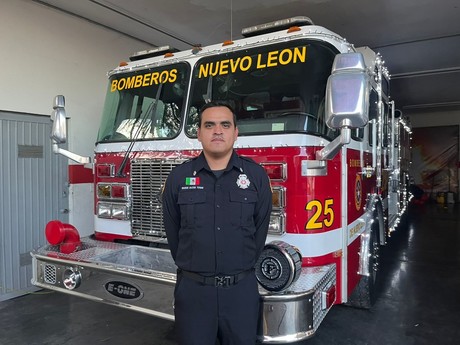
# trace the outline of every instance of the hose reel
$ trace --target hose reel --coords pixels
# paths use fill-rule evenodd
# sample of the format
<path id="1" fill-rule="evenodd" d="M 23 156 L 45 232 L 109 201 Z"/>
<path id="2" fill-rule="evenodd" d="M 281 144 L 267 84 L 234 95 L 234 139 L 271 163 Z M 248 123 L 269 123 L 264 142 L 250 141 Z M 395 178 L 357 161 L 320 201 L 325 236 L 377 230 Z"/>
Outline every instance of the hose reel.
<path id="1" fill-rule="evenodd" d="M 274 241 L 266 244 L 256 264 L 255 269 L 256 276 L 259 283 L 263 288 L 269 291 L 282 291 L 286 289 L 300 277 L 302 262 L 302 257 L 298 249 L 282 241 Z"/>

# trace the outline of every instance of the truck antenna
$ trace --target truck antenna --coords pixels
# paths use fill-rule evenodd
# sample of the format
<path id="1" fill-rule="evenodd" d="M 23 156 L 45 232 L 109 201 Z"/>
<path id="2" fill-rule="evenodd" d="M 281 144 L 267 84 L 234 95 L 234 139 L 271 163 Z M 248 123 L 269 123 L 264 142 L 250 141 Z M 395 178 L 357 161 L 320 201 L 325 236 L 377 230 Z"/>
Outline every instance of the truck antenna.
<path id="1" fill-rule="evenodd" d="M 230 0 L 230 40 L 233 41 L 233 0 Z"/>

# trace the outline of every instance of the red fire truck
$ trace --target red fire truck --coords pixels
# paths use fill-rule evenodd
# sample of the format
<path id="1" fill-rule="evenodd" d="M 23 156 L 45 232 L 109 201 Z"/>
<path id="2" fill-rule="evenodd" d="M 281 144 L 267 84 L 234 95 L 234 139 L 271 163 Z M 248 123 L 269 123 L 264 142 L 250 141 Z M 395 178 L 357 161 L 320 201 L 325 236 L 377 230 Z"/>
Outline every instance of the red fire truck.
<path id="1" fill-rule="evenodd" d="M 357 48 L 335 33 L 314 24 L 306 17 L 296 17 L 243 29 L 243 39 L 178 52 L 167 47 L 137 53 L 110 72 L 107 93 L 93 161 L 95 227 L 93 236 L 81 239 L 73 225 L 52 221 L 45 227 L 49 244 L 32 252 L 35 285 L 173 320 L 172 299 L 176 268 L 168 250 L 162 219 L 161 190 L 171 169 L 200 153 L 200 145 L 196 138 L 198 109 L 209 100 L 228 100 L 236 110 L 239 136 L 234 148 L 240 154 L 252 158 L 267 170 L 273 189 L 273 207 L 266 247 L 255 268 L 260 285 L 261 302 L 259 341 L 263 343 L 288 343 L 311 337 L 333 304 L 347 304 L 369 308 L 375 297 L 375 286 L 379 269 L 379 250 L 396 227 L 409 201 L 408 185 L 410 128 L 390 98 L 389 75 L 381 57 L 367 47 Z M 58 147 L 66 140 L 64 98 L 57 95 L 54 106 L 52 139 L 55 151 L 82 163 L 90 160 Z"/>

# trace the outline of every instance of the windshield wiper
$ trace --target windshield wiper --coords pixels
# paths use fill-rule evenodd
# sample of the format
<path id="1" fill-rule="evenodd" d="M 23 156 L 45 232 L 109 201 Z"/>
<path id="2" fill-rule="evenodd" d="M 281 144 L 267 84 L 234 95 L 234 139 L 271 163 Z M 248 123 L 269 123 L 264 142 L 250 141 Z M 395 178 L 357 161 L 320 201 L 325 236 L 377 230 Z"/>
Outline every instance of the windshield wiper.
<path id="1" fill-rule="evenodd" d="M 115 176 L 118 177 L 125 177 L 124 170 L 128 161 L 129 155 L 132 151 L 134 144 L 139 140 L 138 136 L 145 124 L 147 119 L 151 113 L 155 114 L 156 112 L 163 85 L 162 82 L 157 91 L 154 103 L 150 105 L 145 114 L 130 144 L 124 156 L 121 164 Z"/>
<path id="2" fill-rule="evenodd" d="M 203 99 L 205 102 L 206 103 L 210 103 L 212 100 L 212 91 L 213 87 L 212 86 L 213 76 L 210 76 L 209 80 L 208 81 L 207 90 L 206 94 L 203 94 Z"/>

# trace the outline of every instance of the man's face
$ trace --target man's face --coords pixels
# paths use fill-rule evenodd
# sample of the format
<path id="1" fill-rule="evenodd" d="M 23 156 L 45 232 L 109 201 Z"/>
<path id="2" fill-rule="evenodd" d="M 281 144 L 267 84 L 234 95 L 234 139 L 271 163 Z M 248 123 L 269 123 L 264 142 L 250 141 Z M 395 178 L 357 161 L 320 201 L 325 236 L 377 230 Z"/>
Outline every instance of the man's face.
<path id="1" fill-rule="evenodd" d="M 204 152 L 216 158 L 218 158 L 226 155 L 233 150 L 233 146 L 238 136 L 238 130 L 235 126 L 232 113 L 226 106 L 219 106 L 217 107 L 212 107 L 207 109 L 202 113 L 201 124 L 197 132 L 198 139 L 202 144 Z"/>

